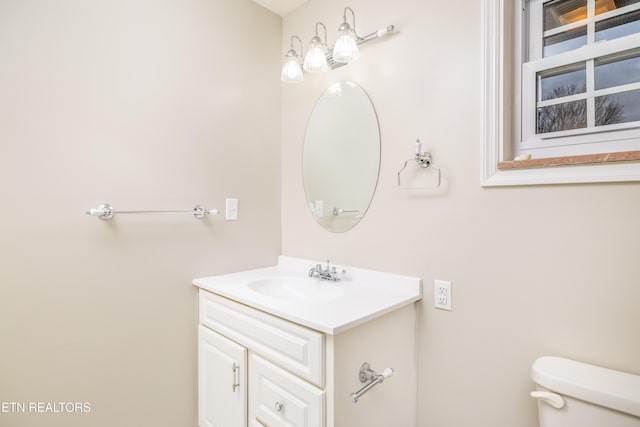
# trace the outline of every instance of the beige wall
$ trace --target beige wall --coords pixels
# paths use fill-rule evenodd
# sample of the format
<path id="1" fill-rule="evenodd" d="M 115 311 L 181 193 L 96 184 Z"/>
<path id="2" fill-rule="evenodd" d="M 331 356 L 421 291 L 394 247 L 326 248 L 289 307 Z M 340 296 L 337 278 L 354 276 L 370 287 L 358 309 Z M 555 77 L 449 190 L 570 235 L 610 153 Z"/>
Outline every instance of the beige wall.
<path id="1" fill-rule="evenodd" d="M 331 259 L 339 263 L 420 276 L 425 282 L 425 297 L 421 304 L 420 338 L 419 427 L 534 427 L 537 423 L 535 403 L 527 396 L 533 386 L 529 379 L 530 364 L 541 355 L 559 355 L 640 374 L 640 262 L 640 184 L 598 184 L 485 189 L 480 187 L 481 102 L 480 1 L 467 0 L 453 10 L 449 2 L 426 0 L 353 0 L 349 4 L 356 12 L 360 34 L 394 23 L 400 31 L 391 37 L 361 46 L 361 61 L 322 76 L 305 75 L 305 84 L 283 86 L 282 129 L 282 240 L 283 254 L 315 259 Z M 358 226 L 344 234 L 331 234 L 318 227 L 307 210 L 301 180 L 301 155 L 306 122 L 317 98 L 331 82 L 347 78 L 361 85 L 370 95 L 378 113 L 382 138 L 382 154 L 379 184 L 369 212 Z M 409 194 L 398 191 L 394 176 L 413 152 L 413 142 L 419 136 L 444 172 L 444 184 L 438 191 Z M 309 42 L 316 21 L 323 21 L 330 28 L 329 40 L 333 43 L 345 3 L 337 0 L 312 0 L 283 19 L 283 52 L 292 33 Z M 433 279 L 453 281 L 453 312 L 433 310 Z"/>
<path id="2" fill-rule="evenodd" d="M 534 427 L 536 406 L 528 397 L 530 363 L 540 355 L 557 354 L 640 374 L 639 303 L 640 185 L 622 184 L 486 189 L 480 188 L 480 4 L 473 0 L 453 14 L 445 1 L 403 0 L 399 2 L 352 0 L 361 33 L 394 23 L 400 31 L 387 39 L 363 45 L 361 61 L 323 76 L 309 76 L 303 85 L 278 85 L 280 61 L 293 33 L 308 42 L 317 19 L 327 24 L 332 42 L 345 4 L 334 0 L 313 0 L 285 18 L 281 44 L 280 19 L 245 0 L 79 1 L 0 1 L 0 256 L 0 402 L 91 401 L 90 414 L 0 414 L 1 426 L 190 426 L 196 424 L 196 300 L 191 278 L 272 264 L 280 251 L 288 255 L 322 259 L 422 277 L 426 283 L 420 323 L 419 427 L 474 426 Z M 350 78 L 369 92 L 379 115 L 382 137 L 381 179 L 369 213 L 357 227 L 345 234 L 329 234 L 315 224 L 305 205 L 300 168 L 305 124 L 314 103 L 329 82 Z M 198 221 L 185 217 L 119 217 L 108 223 L 84 215 L 85 210 L 107 200 L 119 209 L 189 209 L 195 202 L 222 209 L 226 197 L 239 197 L 241 221 L 227 223 L 221 218 Z M 444 187 L 434 192 L 408 194 L 397 191 L 395 173 L 412 154 L 412 142 L 419 136 L 444 172 Z M 454 312 L 434 311 L 431 291 L 434 278 L 453 280 Z M 277 108 L 282 96 L 282 126 Z"/>
<path id="3" fill-rule="evenodd" d="M 196 426 L 196 294 L 191 278 L 272 264 L 280 252 L 280 98 L 281 18 L 246 0 L 142 0 L 88 1 L 4 0 L 0 2 L 0 396 L 1 402 L 91 402 L 90 414 L 0 414 L 0 425 L 15 427 Z M 226 196 L 240 199 L 240 221 L 226 222 L 220 217 L 199 221 L 189 217 L 154 217 L 120 216 L 108 223 L 85 215 L 84 211 L 106 201 L 121 209 L 190 209 L 197 203 L 223 210 Z"/>

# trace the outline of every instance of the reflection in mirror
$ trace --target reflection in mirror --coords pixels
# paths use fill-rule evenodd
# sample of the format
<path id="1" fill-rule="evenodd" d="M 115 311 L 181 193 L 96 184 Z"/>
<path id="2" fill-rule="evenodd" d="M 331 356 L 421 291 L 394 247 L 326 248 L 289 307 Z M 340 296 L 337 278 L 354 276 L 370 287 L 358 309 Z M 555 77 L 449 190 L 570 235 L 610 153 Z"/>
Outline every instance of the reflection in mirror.
<path id="1" fill-rule="evenodd" d="M 330 232 L 343 232 L 352 228 L 362 219 L 368 208 L 376 188 L 380 163 L 380 135 L 377 117 L 373 105 L 364 90 L 352 82 L 343 81 L 332 84 L 319 98 L 309 119 L 305 137 L 303 153 L 303 175 L 306 198 L 310 211 L 319 224 Z"/>

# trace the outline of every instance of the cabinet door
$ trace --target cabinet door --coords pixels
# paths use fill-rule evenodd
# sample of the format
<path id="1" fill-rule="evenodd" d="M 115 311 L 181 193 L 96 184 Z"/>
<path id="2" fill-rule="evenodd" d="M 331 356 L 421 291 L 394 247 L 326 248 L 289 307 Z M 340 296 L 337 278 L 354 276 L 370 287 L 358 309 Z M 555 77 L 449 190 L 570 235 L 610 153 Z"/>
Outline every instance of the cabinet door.
<path id="1" fill-rule="evenodd" d="M 274 427 L 324 427 L 325 397 L 325 392 L 311 384 L 256 355 L 251 352 L 250 356 L 249 403 L 249 418 L 251 427 L 265 426 Z"/>
<path id="2" fill-rule="evenodd" d="M 198 374 L 199 416 L 199 427 L 245 427 L 247 420 L 247 349 L 205 327 L 199 325 L 199 370 Z"/>

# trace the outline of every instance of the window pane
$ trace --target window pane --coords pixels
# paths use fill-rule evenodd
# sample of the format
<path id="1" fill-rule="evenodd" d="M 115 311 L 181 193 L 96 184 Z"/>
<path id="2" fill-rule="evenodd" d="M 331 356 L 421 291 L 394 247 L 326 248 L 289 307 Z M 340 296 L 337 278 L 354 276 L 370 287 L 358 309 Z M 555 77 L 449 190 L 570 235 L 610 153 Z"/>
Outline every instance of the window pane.
<path id="1" fill-rule="evenodd" d="M 640 10 L 597 22 L 595 27 L 596 31 L 595 38 L 596 42 L 604 40 L 612 40 L 633 34 L 640 33 Z"/>
<path id="2" fill-rule="evenodd" d="M 631 4 L 640 3 L 640 0 L 596 0 L 596 15 L 604 13 L 623 7 L 631 5 Z"/>
<path id="3" fill-rule="evenodd" d="M 556 0 L 548 2 L 544 6 L 544 31 L 545 31 L 565 25 L 587 18 L 587 0 Z"/>
<path id="4" fill-rule="evenodd" d="M 587 44 L 587 27 L 584 26 L 555 35 L 544 38 L 544 47 L 543 56 L 546 57 L 565 52 L 577 49 Z"/>
<path id="5" fill-rule="evenodd" d="M 640 90 L 635 90 L 624 92 L 598 97 L 595 98 L 596 114 L 596 125 L 600 126 L 618 123 L 624 123 L 636 121 L 640 121 Z"/>
<path id="6" fill-rule="evenodd" d="M 596 0 L 595 8 L 596 10 L 596 15 L 602 14 L 623 7 L 636 3 L 640 3 L 640 0 Z"/>
<path id="7" fill-rule="evenodd" d="M 540 86 L 538 91 L 539 97 L 538 101 L 544 101 L 586 92 L 586 71 L 584 63 L 579 69 L 575 69 L 570 71 L 556 72 L 552 74 L 546 73 L 538 76 L 538 80 Z"/>
<path id="8" fill-rule="evenodd" d="M 619 86 L 632 83 L 640 82 L 640 56 L 637 52 L 634 57 L 626 58 L 613 61 L 609 59 L 604 59 L 596 60 L 595 65 L 595 90 Z"/>
<path id="9" fill-rule="evenodd" d="M 587 105 L 585 100 L 578 101 L 537 108 L 538 119 L 537 124 L 537 134 L 582 128 L 587 126 L 586 113 Z"/>

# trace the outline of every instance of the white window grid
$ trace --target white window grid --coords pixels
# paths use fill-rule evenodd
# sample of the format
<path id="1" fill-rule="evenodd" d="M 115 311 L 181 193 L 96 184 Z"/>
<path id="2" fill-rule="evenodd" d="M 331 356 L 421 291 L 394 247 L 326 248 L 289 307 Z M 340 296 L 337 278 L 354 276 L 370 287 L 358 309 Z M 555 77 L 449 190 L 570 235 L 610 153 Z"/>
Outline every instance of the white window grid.
<path id="1" fill-rule="evenodd" d="M 632 122 L 601 126 L 595 126 L 595 101 L 597 97 L 640 89 L 640 82 L 596 90 L 594 86 L 595 65 L 596 59 L 634 56 L 640 52 L 640 34 L 635 34 L 608 41 L 595 42 L 595 23 L 640 10 L 640 2 L 601 14 L 595 15 L 595 0 L 587 0 L 587 18 L 543 32 L 543 6 L 550 0 L 531 0 L 528 21 L 540 25 L 525 25 L 530 30 L 525 40 L 529 47 L 522 53 L 523 59 L 528 52 L 528 61 L 522 65 L 521 130 L 521 144 L 516 149 L 516 153 L 524 153 L 536 151 L 538 155 L 565 155 L 612 151 L 637 150 L 640 143 L 640 122 Z M 537 108 L 581 100 L 587 100 L 587 127 L 578 129 L 537 134 Z M 539 100 L 539 77 L 547 71 L 586 66 L 586 91 L 578 94 L 546 100 Z M 544 38 L 578 28 L 587 26 L 587 44 L 577 49 L 543 58 L 543 42 Z"/>

